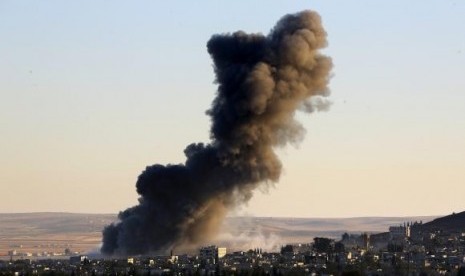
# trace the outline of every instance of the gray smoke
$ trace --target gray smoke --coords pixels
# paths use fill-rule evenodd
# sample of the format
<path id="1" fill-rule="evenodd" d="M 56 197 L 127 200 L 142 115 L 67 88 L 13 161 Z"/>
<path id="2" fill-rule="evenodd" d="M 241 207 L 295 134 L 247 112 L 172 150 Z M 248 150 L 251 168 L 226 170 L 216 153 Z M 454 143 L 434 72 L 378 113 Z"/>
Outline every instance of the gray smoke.
<path id="1" fill-rule="evenodd" d="M 218 90 L 208 114 L 212 120 L 210 144 L 190 144 L 184 151 L 186 158 L 185 164 L 148 166 L 139 177 L 136 184 L 140 204 L 119 213 L 119 223 L 108 225 L 103 231 L 102 253 L 110 255 L 161 253 L 176 248 L 186 248 L 206 241 L 215 234 L 228 210 L 249 200 L 257 187 L 278 181 L 281 171 L 281 164 L 273 149 L 302 140 L 304 129 L 294 118 L 297 109 L 308 112 L 327 108 L 329 72 L 332 66 L 331 59 L 318 51 L 327 45 L 326 33 L 322 27 L 320 16 L 311 10 L 298 13 L 284 16 L 267 36 L 260 34 L 247 34 L 241 31 L 230 34 L 215 35 L 208 41 L 207 48 L 213 60 Z"/>

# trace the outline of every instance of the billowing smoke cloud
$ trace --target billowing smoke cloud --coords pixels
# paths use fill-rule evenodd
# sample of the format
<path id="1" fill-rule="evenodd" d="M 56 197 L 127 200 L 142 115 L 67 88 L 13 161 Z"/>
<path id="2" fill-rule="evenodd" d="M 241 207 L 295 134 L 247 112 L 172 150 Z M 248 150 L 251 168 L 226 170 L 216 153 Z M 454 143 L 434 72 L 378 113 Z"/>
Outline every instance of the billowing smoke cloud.
<path id="1" fill-rule="evenodd" d="M 256 187 L 278 181 L 282 166 L 273 148 L 302 140 L 304 129 L 294 118 L 296 110 L 309 112 L 326 108 L 328 102 L 324 99 L 329 93 L 327 86 L 332 65 L 331 59 L 319 53 L 319 49 L 326 46 L 326 33 L 322 27 L 319 15 L 311 10 L 284 16 L 267 36 L 260 34 L 247 34 L 241 31 L 230 34 L 215 35 L 208 41 L 207 48 L 214 62 L 218 92 L 208 113 L 212 120 L 210 144 L 190 144 L 184 151 L 187 159 L 183 165 L 149 165 L 139 177 L 136 186 L 140 196 L 138 205 L 121 212 L 118 223 L 107 226 L 103 232 L 103 244 L 101 249 L 103 253 L 120 255 L 165 252 L 173 248 L 187 247 L 207 241 L 218 229 L 228 210 L 237 205 L 249 201 Z"/>

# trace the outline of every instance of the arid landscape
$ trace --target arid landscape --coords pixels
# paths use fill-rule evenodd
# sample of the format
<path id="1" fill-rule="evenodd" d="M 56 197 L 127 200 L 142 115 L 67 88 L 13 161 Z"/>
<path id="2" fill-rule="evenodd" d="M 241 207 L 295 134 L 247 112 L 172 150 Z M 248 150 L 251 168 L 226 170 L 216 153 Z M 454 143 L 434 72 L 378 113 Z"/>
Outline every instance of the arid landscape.
<path id="1" fill-rule="evenodd" d="M 29 257 L 62 257 L 66 250 L 69 254 L 80 253 L 97 253 L 101 242 L 101 232 L 104 226 L 116 220 L 116 215 L 112 214 L 43 213 L 23 213 L 7 214 L 0 214 L 0 257 L 9 258 L 8 252 L 14 250 L 18 256 Z M 213 242 L 227 247 L 231 250 L 237 250 L 261 247 L 267 250 L 278 250 L 280 246 L 286 243 L 304 243 L 311 242 L 313 237 L 322 236 L 338 239 L 344 232 L 353 233 L 367 232 L 372 233 L 387 231 L 388 227 L 411 221 L 420 221 L 427 222 L 435 218 L 434 216 L 424 216 L 422 217 L 371 217 L 349 218 L 295 218 L 261 217 L 231 217 L 226 220 L 218 236 Z"/>
<path id="2" fill-rule="evenodd" d="M 79 252 L 89 252 L 98 248 L 101 238 L 101 231 L 104 225 L 108 224 L 115 220 L 115 215 L 76 214 L 68 213 L 17 213 L 15 214 L 0 214 L 0 257 L 8 256 L 8 251 L 15 250 L 18 254 L 22 254 L 47 257 L 62 254 L 68 249 L 70 253 Z"/>

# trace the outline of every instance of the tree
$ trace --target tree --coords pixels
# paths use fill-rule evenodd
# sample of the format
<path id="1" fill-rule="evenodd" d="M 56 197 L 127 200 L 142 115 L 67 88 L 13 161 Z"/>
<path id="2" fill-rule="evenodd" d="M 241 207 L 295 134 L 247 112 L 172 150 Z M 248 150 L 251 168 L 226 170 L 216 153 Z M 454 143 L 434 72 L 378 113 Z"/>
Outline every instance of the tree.
<path id="1" fill-rule="evenodd" d="M 315 236 L 314 241 L 313 249 L 317 251 L 317 252 L 321 252 L 330 253 L 332 250 L 332 240 L 328 238 L 316 237 Z"/>
<path id="2" fill-rule="evenodd" d="M 399 244 L 395 243 L 389 243 L 387 246 L 388 251 L 393 253 L 398 252 L 402 252 L 403 250 L 403 246 Z"/>
<path id="3" fill-rule="evenodd" d="M 282 246 L 281 249 L 281 254 L 292 253 L 294 253 L 294 249 L 293 246 L 288 244 L 289 245 Z"/>
<path id="4" fill-rule="evenodd" d="M 335 252 L 336 252 L 340 253 L 345 252 L 345 247 L 343 243 L 341 242 L 336 242 L 334 246 L 334 248 Z"/>

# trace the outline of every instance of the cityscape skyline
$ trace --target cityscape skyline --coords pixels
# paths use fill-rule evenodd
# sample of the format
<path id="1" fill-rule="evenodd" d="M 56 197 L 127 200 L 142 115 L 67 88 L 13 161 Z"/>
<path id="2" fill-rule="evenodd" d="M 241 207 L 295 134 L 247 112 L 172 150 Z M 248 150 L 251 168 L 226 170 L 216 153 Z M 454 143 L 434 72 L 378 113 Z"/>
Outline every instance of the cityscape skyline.
<path id="1" fill-rule="evenodd" d="M 102 275 L 111 274 L 176 274 L 185 275 L 198 274 L 202 275 L 240 273 L 256 273 L 270 275 L 296 274 L 303 275 L 323 274 L 328 275 L 363 275 L 367 274 L 386 275 L 462 275 L 465 271 L 465 235 L 463 231 L 465 224 L 465 211 L 432 220 L 426 223 L 416 221 L 404 222 L 397 226 L 389 226 L 388 231 L 376 232 L 365 231 L 358 233 L 349 231 L 341 232 L 337 235 L 332 231 L 327 232 L 332 238 L 325 235 L 312 237 L 305 235 L 297 242 L 282 242 L 274 247 L 264 248 L 260 245 L 240 247 L 218 246 L 218 242 L 208 245 L 202 245 L 188 252 L 178 249 L 167 252 L 149 252 L 139 255 L 128 254 L 112 256 L 101 255 L 93 251 L 84 252 L 76 251 L 75 244 L 67 243 L 63 240 L 48 245 L 44 239 L 38 239 L 36 245 L 31 247 L 30 241 L 23 240 L 21 244 L 9 244 L 8 251 L 0 252 L 0 272 L 8 274 L 38 274 L 56 272 L 67 274 L 81 273 Z M 326 231 L 336 225 L 328 223 Z M 289 232 L 303 233 L 295 229 Z M 19 217 L 9 216 L 15 221 Z M 56 232 L 52 227 L 51 231 Z"/>

